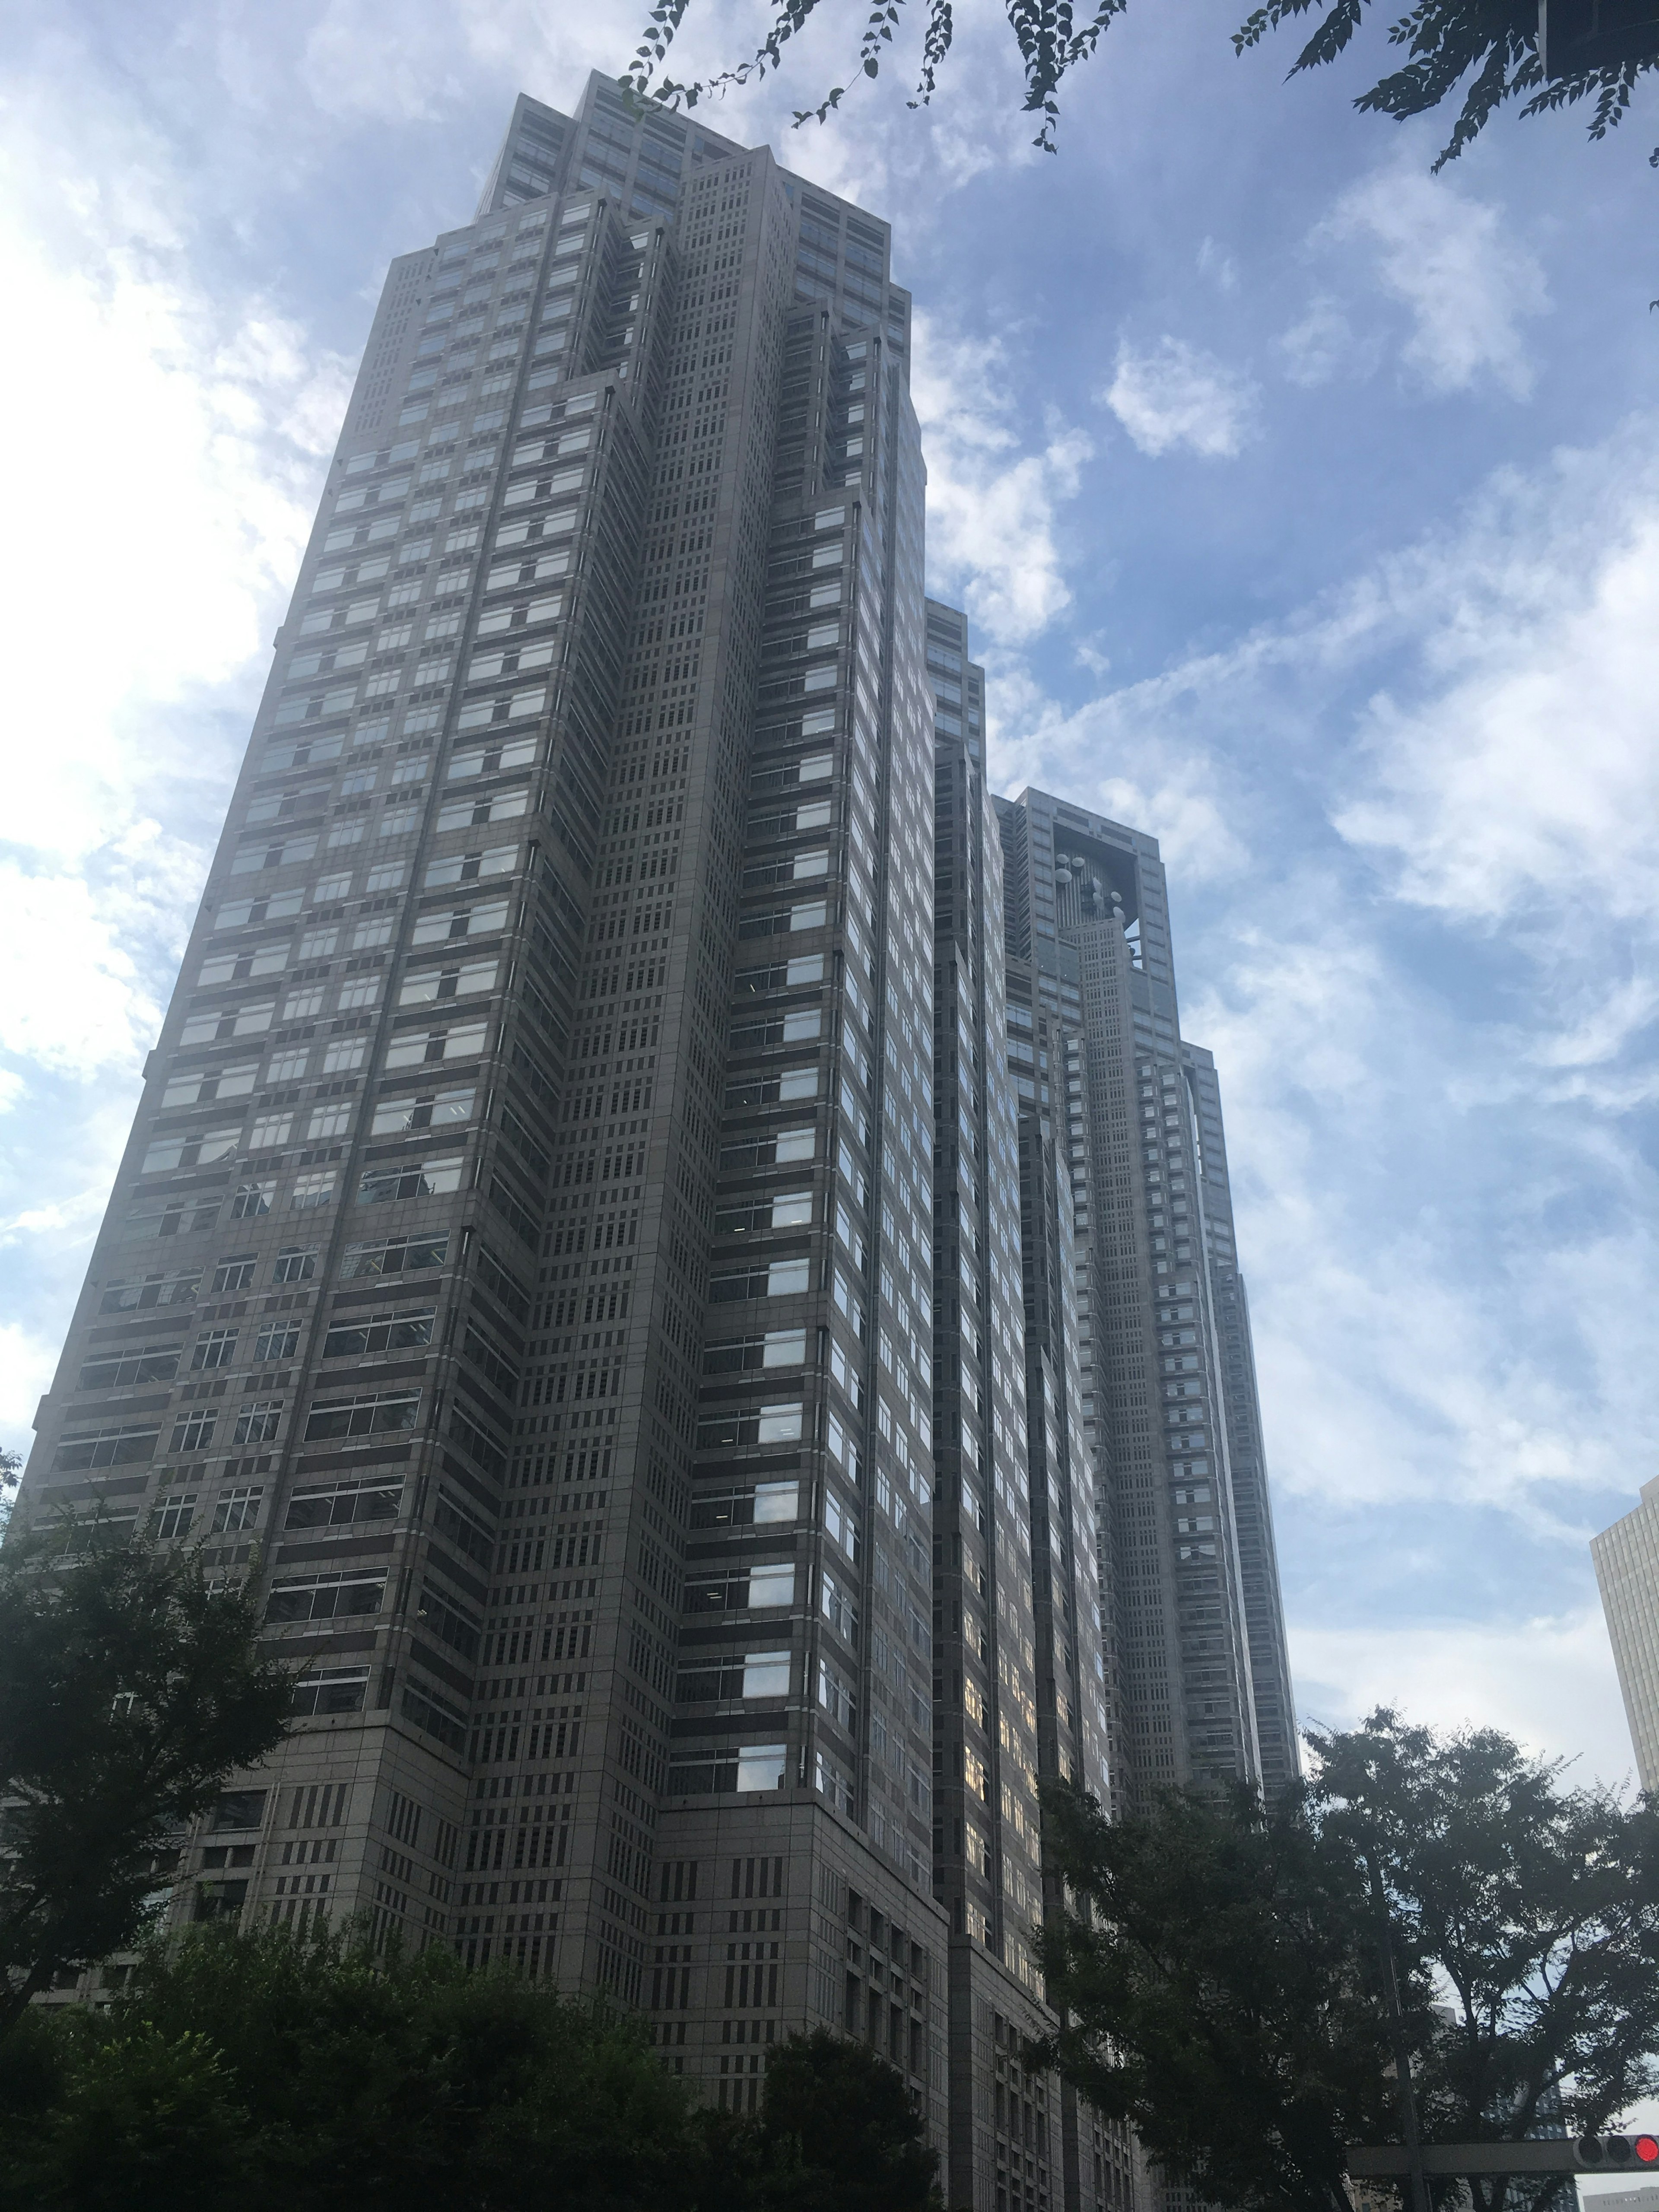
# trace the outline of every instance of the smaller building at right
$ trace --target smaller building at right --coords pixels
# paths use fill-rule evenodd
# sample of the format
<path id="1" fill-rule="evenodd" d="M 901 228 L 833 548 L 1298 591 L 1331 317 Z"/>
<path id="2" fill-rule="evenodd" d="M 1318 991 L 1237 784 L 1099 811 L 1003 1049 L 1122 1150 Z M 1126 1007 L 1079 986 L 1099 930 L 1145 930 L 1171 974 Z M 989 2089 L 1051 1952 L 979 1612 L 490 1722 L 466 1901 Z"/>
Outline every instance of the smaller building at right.
<path id="1" fill-rule="evenodd" d="M 1659 1790 L 1659 1475 L 1643 1485 L 1638 1506 L 1592 1540 L 1591 1549 L 1643 1790 Z"/>

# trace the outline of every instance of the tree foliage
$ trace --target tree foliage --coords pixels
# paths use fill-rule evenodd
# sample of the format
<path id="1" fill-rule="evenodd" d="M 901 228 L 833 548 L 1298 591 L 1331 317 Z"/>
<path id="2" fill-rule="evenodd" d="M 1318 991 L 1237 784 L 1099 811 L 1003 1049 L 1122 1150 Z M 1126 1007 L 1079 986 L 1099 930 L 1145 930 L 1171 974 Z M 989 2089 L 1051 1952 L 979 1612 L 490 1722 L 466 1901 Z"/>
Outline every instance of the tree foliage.
<path id="1" fill-rule="evenodd" d="M 1394 2104 L 1384 2079 L 1389 2052 L 1364 1912 L 1364 1893 L 1345 1853 L 1326 1845 L 1297 1802 L 1266 1811 L 1247 1791 L 1224 1802 L 1173 1793 L 1146 1815 L 1108 1822 L 1092 1801 L 1066 1790 L 1044 1803 L 1046 1850 L 1092 1901 L 1094 1917 L 1068 1913 L 1048 1928 L 1042 1948 L 1049 1991 L 1066 2023 L 1056 2044 L 1061 2069 L 1107 2114 L 1132 2122 L 1152 2157 L 1189 2179 L 1203 2201 L 1253 2208 L 1303 2207 L 1346 2212 L 1344 2142 L 1389 2136 Z"/>
<path id="2" fill-rule="evenodd" d="M 1043 1939 L 1049 1991 L 1066 2023 L 1054 2044 L 1060 2066 L 1104 2110 L 1132 2122 L 1152 2153 L 1212 2202 L 1267 2212 L 1340 2212 L 1345 2143 L 1402 2139 L 1384 1981 L 1384 1942 L 1397 1973 L 1400 2023 L 1426 2140 L 1503 2140 L 1533 2133 L 1559 2108 L 1578 2130 L 1598 2130 L 1659 2081 L 1659 1809 L 1646 1801 L 1628 1808 L 1607 1790 L 1561 1788 L 1559 1765 L 1533 1760 L 1496 1730 L 1440 1736 L 1379 1710 L 1358 1730 L 1311 1735 L 1317 1775 L 1270 1810 L 1245 1791 L 1225 1800 L 1174 1791 L 1141 1815 L 1113 1821 L 1079 1792 L 1054 1791 L 1045 1807 L 1059 1867 L 1086 1905 L 1058 1916 Z M 1496 2176 L 1473 2182 L 1477 2212 L 1516 2205 L 1516 2184 Z M 1519 2201 L 1540 2212 L 1571 2185 L 1528 2181 Z"/>
<path id="3" fill-rule="evenodd" d="M 1419 1975 L 1431 1977 L 1436 2002 L 1413 2060 L 1426 2139 L 1521 2138 L 1548 2121 L 1557 2096 L 1578 2131 L 1596 2132 L 1659 2085 L 1659 1806 L 1650 1798 L 1627 1808 L 1608 1790 L 1560 1788 L 1564 1763 L 1533 1760 L 1500 1731 L 1480 1729 L 1443 1738 L 1382 1710 L 1356 1731 L 1310 1733 L 1320 1770 L 1310 1794 L 1309 1817 L 1386 1898 L 1401 1952 Z M 1473 2184 L 1479 2212 L 1498 2212 L 1513 2188 L 1502 2179 Z"/>
<path id="4" fill-rule="evenodd" d="M 378 1953 L 355 1933 L 264 1928 L 246 1936 L 219 1923 L 191 1931 L 171 1948 L 154 1942 L 107 2014 L 33 2012 L 12 2035 L 0 2077 L 0 2212 L 189 2212 L 231 2202 L 249 2212 L 938 2212 L 928 2153 L 899 2075 L 873 2054 L 826 2034 L 799 2039 L 769 2054 L 767 2105 L 757 2117 L 700 2109 L 650 2046 L 643 2024 L 599 2003 L 563 1998 L 502 1968 L 470 1972 L 446 1948 Z"/>
<path id="5" fill-rule="evenodd" d="M 1593 99 L 1588 135 L 1599 141 L 1623 118 L 1639 75 L 1659 68 L 1659 36 L 1647 58 L 1545 80 L 1540 52 L 1538 0 L 1415 0 L 1415 5 L 1388 27 L 1388 42 L 1407 56 L 1403 66 L 1385 75 L 1353 101 L 1358 108 L 1404 120 L 1435 108 L 1468 82 L 1462 105 L 1448 141 L 1433 165 L 1436 171 L 1463 151 L 1502 104 L 1524 95 L 1521 113 L 1527 118 Z M 1337 60 L 1359 30 L 1369 0 L 1267 0 L 1233 35 L 1234 50 L 1242 54 L 1289 18 L 1319 9 L 1322 20 L 1291 67 L 1291 76 Z"/>
<path id="6" fill-rule="evenodd" d="M 1462 110 L 1435 167 L 1457 156 L 1503 103 L 1524 95 L 1522 114 L 1528 116 L 1593 100 L 1589 135 L 1599 140 L 1623 118 L 1639 76 L 1659 67 L 1659 36 L 1651 54 L 1627 63 L 1578 70 L 1545 82 L 1540 55 L 1538 0 L 1417 0 L 1388 27 L 1387 41 L 1407 58 L 1354 100 L 1356 107 L 1403 120 L 1434 108 L 1468 81 Z M 1129 0 L 1099 0 L 1092 13 L 1076 14 L 1068 0 L 1003 0 L 1024 78 L 1024 111 L 1042 118 L 1035 145 L 1055 152 L 1060 86 L 1071 71 L 1092 56 L 1113 19 L 1126 11 Z M 636 102 L 681 109 L 781 69 L 784 47 L 830 0 L 779 0 L 766 34 L 749 58 L 696 82 L 658 77 L 690 0 L 656 0 L 621 87 Z M 1361 27 L 1369 0 L 1267 0 L 1232 34 L 1236 53 L 1243 54 L 1287 19 L 1317 10 L 1322 20 L 1292 66 L 1291 76 L 1339 58 Z M 921 61 L 912 107 L 930 104 L 955 37 L 954 0 L 924 0 Z M 906 0 L 875 0 L 865 15 L 850 82 L 878 76 L 905 20 Z M 794 125 L 824 120 L 846 96 L 848 86 L 837 84 L 815 105 L 794 111 Z"/>
<path id="7" fill-rule="evenodd" d="M 793 2039 L 769 2060 L 761 2126 L 772 2171 L 789 2179 L 783 2199 L 793 2212 L 926 2212 L 940 2205 L 934 2183 L 939 2165 L 899 2073 L 869 2048 L 821 2028 Z"/>
<path id="8" fill-rule="evenodd" d="M 1125 11 L 1128 0 L 1100 0 L 1095 12 L 1079 20 L 1069 0 L 1003 0 L 1019 52 L 1025 84 L 1024 111 L 1042 115 L 1036 145 L 1054 152 L 1059 88 L 1069 71 L 1092 54 L 1113 18 Z M 782 66 L 782 46 L 806 25 L 820 0 L 779 0 L 769 30 L 752 57 L 698 83 L 678 83 L 666 77 L 653 87 L 652 72 L 661 66 L 690 0 L 657 0 L 629 71 L 620 81 L 626 93 L 671 108 L 694 108 L 701 100 L 762 77 Z M 925 0 L 921 68 L 912 107 L 931 103 L 939 70 L 949 55 L 956 30 L 953 0 Z M 877 0 L 866 16 L 858 49 L 856 77 L 876 77 L 901 25 L 906 0 Z M 836 85 L 813 107 L 795 111 L 794 122 L 823 121 L 845 97 L 848 87 Z"/>
<path id="9" fill-rule="evenodd" d="M 145 1897 L 156 1887 L 156 1859 L 216 1797 L 230 1772 L 257 1761 L 279 1741 L 293 1697 L 289 1672 L 256 1651 L 257 1610 L 245 1589 L 212 1589 L 194 1557 L 132 1545 L 64 1560 L 43 1533 L 15 1532 L 0 1556 L 0 2034 L 60 1969 L 87 1965 L 131 1943 L 142 1925 Z"/>

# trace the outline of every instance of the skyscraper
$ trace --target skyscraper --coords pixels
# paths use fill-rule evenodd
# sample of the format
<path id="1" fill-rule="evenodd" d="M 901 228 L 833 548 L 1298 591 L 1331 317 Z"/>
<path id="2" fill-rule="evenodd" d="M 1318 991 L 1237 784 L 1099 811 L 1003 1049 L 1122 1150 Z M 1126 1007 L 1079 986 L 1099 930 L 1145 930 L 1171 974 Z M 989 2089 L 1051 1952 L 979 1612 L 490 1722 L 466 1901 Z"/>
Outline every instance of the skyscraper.
<path id="1" fill-rule="evenodd" d="M 1048 2023 L 1031 1939 L 1044 1905 L 1037 1790 L 1055 1776 L 1121 1793 L 1125 1776 L 1249 1770 L 1266 1707 L 1255 1651 L 1283 1654 L 1243 1302 L 1224 1304 L 1231 1233 L 1207 1061 L 1148 1026 L 1147 1066 L 1108 1065 L 1108 1025 L 1139 1056 L 1139 939 L 1076 897 L 1054 936 L 1052 815 L 1156 875 L 1151 842 L 1045 801 L 992 802 L 984 782 L 984 687 L 960 613 L 924 599 L 924 465 L 908 388 L 909 296 L 890 283 L 886 225 L 687 118 L 633 112 L 596 76 L 572 118 L 521 97 L 474 222 L 392 264 L 218 852 L 28 1470 L 24 1507 L 202 1548 L 214 1573 L 259 1576 L 267 1638 L 302 1671 L 289 1737 L 183 1844 L 172 1911 L 297 1926 L 345 1915 L 641 2008 L 665 2065 L 727 2108 L 757 2107 L 769 2045 L 814 2023 L 865 2037 L 900 2068 L 948 2166 L 952 2207 L 1091 2211 L 1128 2196 L 1128 2147 L 1026 2059 Z M 1191 1109 L 1135 1189 L 1176 1188 L 1206 1228 L 1165 1266 L 1100 1241 L 1137 1095 L 1170 1075 Z M 1204 1334 L 1203 1389 L 1168 1468 L 1103 1395 L 1115 1360 Z M 1168 1544 L 1143 1556 L 1131 1490 L 1188 1513 L 1202 1576 Z M 1164 1607 L 1164 1703 L 1144 1684 L 1140 1630 Z M 1185 1733 L 1162 1767 L 1132 1731 L 1173 1713 Z"/>
<path id="2" fill-rule="evenodd" d="M 270 1766 L 230 1792 L 181 1865 L 177 1909 L 293 1922 L 351 1911 L 648 2008 L 669 2063 L 747 2107 L 784 2023 L 854 2023 L 903 2069 L 944 2141 L 946 1914 L 932 1895 L 932 720 L 923 654 L 923 464 L 907 386 L 908 296 L 889 284 L 887 227 L 713 133 L 665 115 L 636 121 L 597 77 L 572 118 L 521 98 L 476 222 L 392 264 L 203 904 L 32 1462 L 30 1499 L 204 1546 L 221 1572 L 260 1564 L 274 1644 L 306 1667 L 295 1730 Z"/>
<path id="3" fill-rule="evenodd" d="M 984 676 L 969 659 L 966 620 L 958 611 L 927 603 L 927 659 L 935 696 L 934 1221 L 934 1505 L 935 1892 L 950 1912 L 951 2202 L 1005 2204 L 1024 2182 L 1029 2196 L 1061 2188 L 1066 2203 L 1114 2203 L 1127 2192 L 1130 2146 L 1050 2078 L 1024 2071 L 1023 2050 L 1052 2029 L 1030 1940 L 1045 1905 L 1037 1788 L 1063 1777 L 1105 1796 L 1109 1785 L 1091 1463 L 1083 1445 L 1070 1184 L 1062 1187 L 1052 1115 L 1020 1101 L 1010 1067 L 1000 846 L 979 740 Z"/>
<path id="4" fill-rule="evenodd" d="M 1062 1118 L 1073 1206 L 1084 1423 L 1098 1483 L 1115 1795 L 1170 1784 L 1248 1780 L 1273 1790 L 1299 1770 L 1246 1298 L 1237 1264 L 1218 1087 L 1211 1055 L 1181 1037 L 1163 866 L 1153 839 L 1037 791 L 997 806 L 1006 858 L 1010 1060 L 1022 1100 Z"/>
<path id="5" fill-rule="evenodd" d="M 1640 1787 L 1648 1790 L 1659 1790 L 1659 1476 L 1643 1485 L 1638 1506 L 1592 1540 L 1591 1549 L 1634 1750 Z"/>

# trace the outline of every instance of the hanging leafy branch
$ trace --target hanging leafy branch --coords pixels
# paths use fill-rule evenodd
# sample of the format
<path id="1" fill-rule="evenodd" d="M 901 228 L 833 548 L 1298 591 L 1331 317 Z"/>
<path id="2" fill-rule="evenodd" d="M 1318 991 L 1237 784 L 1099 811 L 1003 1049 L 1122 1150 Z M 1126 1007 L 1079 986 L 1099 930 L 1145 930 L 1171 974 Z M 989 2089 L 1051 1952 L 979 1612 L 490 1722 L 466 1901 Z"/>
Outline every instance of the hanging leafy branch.
<path id="1" fill-rule="evenodd" d="M 1659 35 L 1653 56 L 1546 80 L 1540 50 L 1537 0 L 1417 0 L 1417 4 L 1389 27 L 1388 41 L 1409 55 L 1406 66 L 1382 77 L 1354 100 L 1356 107 L 1403 121 L 1436 107 L 1474 73 L 1449 139 L 1432 166 L 1435 171 L 1459 155 L 1504 102 L 1529 94 L 1520 112 L 1525 118 L 1595 98 L 1588 135 L 1598 141 L 1623 118 L 1638 75 L 1659 67 Z M 1268 0 L 1232 35 L 1235 52 L 1241 55 L 1288 19 L 1320 8 L 1323 18 L 1291 67 L 1291 76 L 1336 60 L 1360 27 L 1365 0 Z"/>
<path id="2" fill-rule="evenodd" d="M 1384 76 L 1354 100 L 1358 108 L 1404 120 L 1436 107 L 1468 80 L 1461 112 L 1434 168 L 1458 156 L 1503 103 L 1521 96 L 1526 117 L 1594 100 L 1588 135 L 1599 141 L 1623 118 L 1639 76 L 1659 68 L 1659 32 L 1650 53 L 1546 78 L 1540 52 L 1537 0 L 1418 0 L 1386 33 L 1389 46 L 1407 50 L 1406 65 Z M 1020 56 L 1025 87 L 1023 110 L 1042 118 L 1035 145 L 1054 153 L 1061 82 L 1093 53 L 1113 19 L 1125 12 L 1129 0 L 1103 0 L 1080 24 L 1069 0 L 1002 0 Z M 785 45 L 803 29 L 823 0 L 780 0 L 767 33 L 749 59 L 696 82 L 658 76 L 690 0 L 657 0 L 621 87 L 637 103 L 681 110 L 781 68 Z M 1291 76 L 1339 58 L 1359 29 L 1369 0 L 1267 0 L 1233 34 L 1234 51 L 1241 56 L 1290 18 L 1319 11 L 1320 23 L 1291 67 Z M 912 107 L 930 105 L 957 29 L 952 0 L 926 0 L 921 59 Z M 878 76 L 900 28 L 907 0 L 876 0 L 866 20 L 849 83 Z M 836 84 L 817 105 L 793 111 L 794 125 L 825 120 L 846 96 L 849 85 Z"/>
<path id="3" fill-rule="evenodd" d="M 1128 0 L 1102 0 L 1094 15 L 1079 28 L 1071 0 L 1003 0 L 1019 49 L 1025 81 L 1023 111 L 1043 116 L 1036 145 L 1054 153 L 1060 82 L 1072 69 L 1091 57 L 1112 19 L 1125 11 Z M 621 87 L 636 100 L 678 110 L 780 69 L 784 45 L 805 25 L 820 0 L 781 0 L 767 35 L 750 59 L 699 82 L 652 82 L 683 20 L 690 0 L 658 0 Z M 927 0 L 921 69 L 911 107 L 930 105 L 939 70 L 950 52 L 956 28 L 951 0 Z M 906 0 L 878 0 L 866 21 L 852 79 L 878 76 L 885 50 L 892 43 Z M 793 111 L 794 125 L 824 120 L 842 101 L 849 87 L 836 84 L 816 106 Z"/>

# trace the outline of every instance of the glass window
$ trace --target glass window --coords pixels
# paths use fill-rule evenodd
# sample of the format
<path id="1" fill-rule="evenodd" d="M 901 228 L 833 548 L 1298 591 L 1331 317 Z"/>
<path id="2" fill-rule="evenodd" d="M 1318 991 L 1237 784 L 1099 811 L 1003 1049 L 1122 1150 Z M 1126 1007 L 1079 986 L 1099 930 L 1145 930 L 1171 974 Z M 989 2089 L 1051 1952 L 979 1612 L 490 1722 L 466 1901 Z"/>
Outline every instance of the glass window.
<path id="1" fill-rule="evenodd" d="M 411 940 L 417 945 L 488 934 L 506 927 L 507 908 L 506 901 L 480 901 L 471 907 L 436 911 L 417 917 Z"/>
<path id="2" fill-rule="evenodd" d="M 741 1694 L 744 1698 L 785 1698 L 789 1692 L 791 1653 L 784 1650 L 745 1653 L 744 1656 Z"/>
<path id="3" fill-rule="evenodd" d="M 495 989 L 498 964 L 494 959 L 441 969 L 426 969 L 406 975 L 398 995 L 399 1006 L 486 994 Z"/>
<path id="4" fill-rule="evenodd" d="M 365 1700 L 368 1676 L 366 1669 L 328 1669 L 306 1672 L 296 1684 L 290 1713 L 296 1718 L 362 1711 Z"/>
<path id="5" fill-rule="evenodd" d="M 234 1441 L 238 1446 L 276 1441 L 279 1432 L 282 1401 L 258 1401 L 242 1409 L 238 1415 L 234 1425 Z"/>
<path id="6" fill-rule="evenodd" d="M 416 1391 L 375 1393 L 314 1404 L 308 1416 L 305 1433 L 306 1442 L 332 1437 L 412 1429 L 416 1424 L 421 1394 Z"/>
<path id="7" fill-rule="evenodd" d="M 385 1576 L 339 1575 L 307 1581 L 280 1581 L 272 1585 L 264 1619 L 270 1625 L 349 1616 L 373 1615 L 380 1611 L 384 1595 Z"/>
<path id="8" fill-rule="evenodd" d="M 172 1380 L 176 1376 L 183 1346 L 176 1342 L 124 1352 L 113 1352 L 93 1357 L 82 1365 L 76 1385 L 78 1390 L 106 1389 Z"/>
<path id="9" fill-rule="evenodd" d="M 473 1110 L 476 1092 L 470 1085 L 383 1100 L 375 1106 L 370 1134 L 379 1136 L 470 1120 Z"/>
<path id="10" fill-rule="evenodd" d="M 388 1242 L 351 1245 L 347 1248 L 342 1270 L 343 1278 L 375 1277 L 441 1267 L 447 1263 L 448 1235 L 403 1238 Z"/>
<path id="11" fill-rule="evenodd" d="M 736 1788 L 739 1792 L 775 1790 L 783 1786 L 787 1762 L 787 1747 L 780 1744 L 738 1747 Z"/>
<path id="12" fill-rule="evenodd" d="M 262 1486 L 241 1486 L 221 1492 L 216 1504 L 212 1526 L 216 1533 L 237 1533 L 252 1528 L 257 1523 L 263 1492 Z"/>
<path id="13" fill-rule="evenodd" d="M 304 1486 L 291 1494 L 284 1524 L 286 1529 L 343 1526 L 364 1522 L 395 1519 L 403 1492 L 402 1480 L 380 1477 L 361 1481 Z"/>
<path id="14" fill-rule="evenodd" d="M 325 1358 L 422 1347 L 431 1343 L 436 1308 L 429 1305 L 350 1319 L 336 1319 L 329 1327 L 322 1350 Z"/>
<path id="15" fill-rule="evenodd" d="M 369 1204 L 453 1194 L 459 1186 L 464 1156 L 455 1155 L 364 1171 L 359 1187 L 359 1203 Z"/>
<path id="16" fill-rule="evenodd" d="M 58 1447 L 53 1462 L 54 1472 L 75 1471 L 149 1461 L 153 1455 L 160 1433 L 154 1425 L 100 1426 L 65 1435 Z"/>

